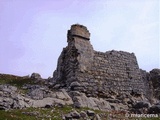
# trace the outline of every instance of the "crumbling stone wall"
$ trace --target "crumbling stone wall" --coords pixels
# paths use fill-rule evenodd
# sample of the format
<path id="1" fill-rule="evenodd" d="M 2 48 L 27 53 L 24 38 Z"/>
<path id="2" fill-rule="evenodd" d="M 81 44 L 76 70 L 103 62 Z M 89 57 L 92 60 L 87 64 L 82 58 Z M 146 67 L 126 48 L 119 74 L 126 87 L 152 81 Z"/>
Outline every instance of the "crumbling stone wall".
<path id="1" fill-rule="evenodd" d="M 115 50 L 104 52 L 106 53 L 95 51 L 90 43 L 90 34 L 86 27 L 78 24 L 76 24 L 71 26 L 71 28 L 68 32 L 67 38 L 68 46 L 64 48 L 58 60 L 58 65 L 56 70 L 54 73 L 53 77 L 54 81 L 55 81 L 61 85 L 61 87 L 66 87 L 67 89 L 79 91 L 86 93 L 87 96 L 94 96 L 106 97 L 108 92 L 108 91 L 121 92 L 127 92 L 131 93 L 133 92 L 141 94 L 141 93 L 146 94 L 146 88 L 142 78 L 142 73 L 138 66 L 137 59 L 136 61 L 136 56 L 132 53 L 125 52 L 121 51 L 113 51 Z"/>
<path id="2" fill-rule="evenodd" d="M 93 76 L 94 74 L 96 79 L 104 81 L 102 87 L 103 85 L 103 89 L 108 90 L 127 91 L 131 92 L 132 91 L 139 92 L 143 92 L 144 86 L 143 81 L 142 81 L 140 72 L 135 55 L 132 52 L 131 54 L 126 52 L 118 51 L 109 51 L 105 53 L 97 52 L 95 52 L 94 61 L 94 63 L 92 68 Z"/>
<path id="3" fill-rule="evenodd" d="M 152 82 L 153 81 L 149 78 L 151 78 L 150 75 L 151 74 L 146 71 L 141 69 L 140 69 L 142 77 L 143 82 L 145 87 L 146 94 L 146 98 L 147 97 L 149 101 L 152 101 L 152 98 L 156 97 L 154 95 L 154 91 L 152 90 L 154 90 Z"/>
<path id="4" fill-rule="evenodd" d="M 153 88 L 152 91 L 153 89 L 153 93 L 154 97 L 155 97 L 160 100 L 160 69 L 154 69 L 150 71 L 149 78 Z"/>
<path id="5" fill-rule="evenodd" d="M 58 60 L 58 63 L 56 71 L 54 72 L 53 79 L 61 83 L 62 86 L 68 86 L 74 81 L 78 81 L 78 77 L 79 71 L 81 71 L 89 69 L 92 65 L 90 61 L 92 60 L 93 56 L 93 48 L 89 40 L 90 34 L 86 27 L 85 27 L 81 25 L 73 25 L 72 27 L 71 25 L 71 30 L 68 31 L 67 39 L 68 45 L 66 48 L 64 48 Z"/>

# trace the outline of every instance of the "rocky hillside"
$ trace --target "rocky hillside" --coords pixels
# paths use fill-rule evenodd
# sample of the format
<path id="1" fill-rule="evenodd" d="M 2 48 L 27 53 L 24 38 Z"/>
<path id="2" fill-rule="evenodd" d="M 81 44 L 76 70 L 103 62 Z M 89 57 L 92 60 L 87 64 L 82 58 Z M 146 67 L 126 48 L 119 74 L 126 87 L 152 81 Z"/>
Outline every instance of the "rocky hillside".
<path id="1" fill-rule="evenodd" d="M 110 92 L 106 93 L 108 97 L 106 98 L 102 98 L 88 97 L 83 93 L 76 91 L 68 91 L 62 88 L 57 84 L 51 84 L 50 79 L 42 79 L 38 73 L 34 73 L 30 76 L 26 76 L 22 77 L 12 75 L 0 74 L 0 105 L 1 119 L 7 118 L 8 119 L 13 119 L 17 120 L 17 119 L 21 120 L 21 119 L 25 120 L 32 119 L 44 119 L 65 120 L 78 119 L 82 120 L 87 119 L 103 120 L 112 119 L 123 119 L 121 118 L 130 119 L 125 117 L 125 114 L 137 113 L 158 114 L 160 113 L 160 105 L 156 99 L 152 105 L 149 100 L 142 96 L 136 93 L 129 94 L 127 93 L 123 93 L 119 94 L 114 92 Z M 157 82 L 157 77 L 153 80 Z M 158 75 L 159 78 L 159 72 Z M 155 73 L 154 76 L 155 78 Z M 154 119 L 156 118 L 151 118 Z"/>
<path id="2" fill-rule="evenodd" d="M 156 120 L 160 119 L 160 69 L 154 69 L 149 72 L 147 72 L 139 68 L 135 54 L 122 51 L 117 51 L 113 50 L 105 52 L 95 51 L 90 42 L 90 34 L 86 27 L 82 25 L 76 24 L 71 26 L 70 30 L 68 30 L 67 39 L 68 45 L 63 50 L 58 60 L 57 67 L 53 74 L 53 78 L 43 79 L 39 73 L 34 73 L 30 76 L 19 76 L 3 74 L 0 74 L 0 109 L 1 115 L 0 119 L 27 120 L 40 120 L 44 119 L 49 120 L 115 120 L 141 119 Z"/>

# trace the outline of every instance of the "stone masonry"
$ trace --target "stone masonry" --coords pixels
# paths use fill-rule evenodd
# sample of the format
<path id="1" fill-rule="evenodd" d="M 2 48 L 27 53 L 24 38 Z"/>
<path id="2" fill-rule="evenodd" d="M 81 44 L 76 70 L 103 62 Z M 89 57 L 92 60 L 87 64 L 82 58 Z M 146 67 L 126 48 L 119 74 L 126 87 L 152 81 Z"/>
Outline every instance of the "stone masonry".
<path id="1" fill-rule="evenodd" d="M 116 93 L 119 92 L 137 93 L 146 95 L 152 91 L 148 91 L 149 84 L 143 81 L 146 81 L 146 77 L 143 73 L 143 71 L 139 68 L 136 57 L 133 53 L 111 50 L 113 51 L 101 52 L 95 51 L 90 43 L 90 34 L 86 27 L 82 25 L 76 24 L 71 26 L 71 28 L 68 32 L 67 38 L 68 46 L 64 48 L 58 60 L 57 68 L 54 72 L 53 77 L 53 81 L 57 83 L 62 87 L 68 89 L 72 91 L 77 91 L 85 93 L 89 97 L 100 97 L 102 98 L 107 96 L 108 92 Z"/>

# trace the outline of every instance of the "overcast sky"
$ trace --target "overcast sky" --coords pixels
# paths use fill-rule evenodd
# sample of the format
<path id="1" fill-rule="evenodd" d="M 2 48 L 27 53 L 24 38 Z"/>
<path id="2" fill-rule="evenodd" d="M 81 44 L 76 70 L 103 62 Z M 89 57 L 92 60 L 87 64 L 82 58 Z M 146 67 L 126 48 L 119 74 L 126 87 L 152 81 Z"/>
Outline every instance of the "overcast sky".
<path id="1" fill-rule="evenodd" d="M 62 50 L 67 44 L 67 31 L 71 25 L 77 23 L 82 24 L 87 27 L 91 34 L 91 43 L 95 50 L 104 52 L 111 50 L 119 50 L 131 52 L 135 53 L 138 61 L 139 67 L 145 70 L 149 71 L 155 68 L 160 68 L 160 51 L 159 22 L 160 12 L 159 14 L 160 5 L 159 0 L 0 0 L 0 73 L 13 74 L 22 76 L 30 74 L 34 72 L 40 73 L 42 77 L 47 78 L 52 75 L 57 65 L 57 60 Z"/>

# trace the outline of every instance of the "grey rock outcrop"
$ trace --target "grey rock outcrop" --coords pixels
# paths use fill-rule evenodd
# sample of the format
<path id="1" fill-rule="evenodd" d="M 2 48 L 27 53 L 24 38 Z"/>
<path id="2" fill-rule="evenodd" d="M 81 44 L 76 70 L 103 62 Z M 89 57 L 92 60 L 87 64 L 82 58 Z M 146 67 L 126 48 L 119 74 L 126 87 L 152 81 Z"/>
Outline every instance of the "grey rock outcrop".
<path id="1" fill-rule="evenodd" d="M 32 73 L 31 76 L 32 79 L 42 79 L 40 74 L 38 73 Z"/>
<path id="2" fill-rule="evenodd" d="M 51 107 L 56 106 L 73 105 L 73 102 L 71 98 L 68 94 L 64 89 L 56 91 L 57 92 L 51 92 L 53 91 L 43 89 L 43 87 L 41 87 L 37 88 L 26 95 L 21 95 L 23 94 L 19 93 L 17 88 L 13 86 L 9 85 L 0 85 L 0 109 L 6 110 L 9 109 L 20 109 L 28 107 Z M 49 95 L 44 95 L 46 91 L 50 93 Z"/>
<path id="3" fill-rule="evenodd" d="M 86 107 L 99 110 L 111 110 L 111 108 L 109 104 L 110 103 L 101 98 L 100 99 L 92 97 L 88 97 L 83 93 L 81 93 L 77 91 L 74 91 L 70 93 L 74 103 L 74 106 L 79 108 L 82 107 Z"/>
<path id="4" fill-rule="evenodd" d="M 26 107 L 30 107 L 29 103 L 27 103 L 27 101 L 25 97 L 19 94 L 18 95 L 17 89 L 16 87 L 8 85 L 0 85 L 0 109 L 4 109 L 4 110 L 13 108 L 14 109 L 20 108 L 19 109 Z"/>
<path id="5" fill-rule="evenodd" d="M 101 120 L 100 116 L 98 115 L 100 114 L 96 114 L 94 111 L 88 110 L 86 111 L 81 111 L 80 113 L 76 111 L 73 111 L 65 115 L 64 116 L 63 120 L 76 120 L 80 119 L 81 120 L 81 119 L 86 120 Z"/>
<path id="6" fill-rule="evenodd" d="M 149 108 L 148 113 L 153 114 L 160 114 L 160 103 L 158 103 Z"/>

